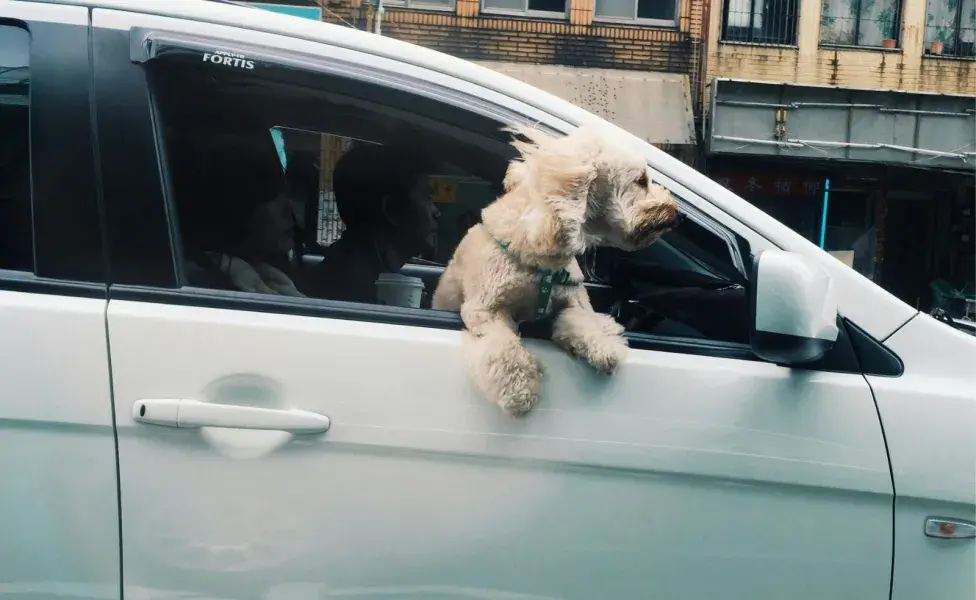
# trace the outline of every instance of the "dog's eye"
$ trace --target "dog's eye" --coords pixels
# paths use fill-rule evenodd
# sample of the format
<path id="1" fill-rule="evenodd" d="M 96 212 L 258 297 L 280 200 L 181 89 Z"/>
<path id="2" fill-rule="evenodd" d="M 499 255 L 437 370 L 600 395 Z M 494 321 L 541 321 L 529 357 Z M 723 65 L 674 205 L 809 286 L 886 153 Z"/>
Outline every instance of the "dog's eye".
<path id="1" fill-rule="evenodd" d="M 642 173 L 635 182 L 639 186 L 646 189 L 649 184 L 649 179 L 646 173 Z"/>

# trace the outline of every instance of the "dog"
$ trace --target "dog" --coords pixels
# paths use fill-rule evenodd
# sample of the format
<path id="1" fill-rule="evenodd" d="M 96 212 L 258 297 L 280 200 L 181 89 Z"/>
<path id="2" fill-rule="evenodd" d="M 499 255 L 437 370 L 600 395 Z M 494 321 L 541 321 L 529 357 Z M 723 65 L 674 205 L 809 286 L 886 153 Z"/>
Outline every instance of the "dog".
<path id="1" fill-rule="evenodd" d="M 539 363 L 521 344 L 517 331 L 518 323 L 553 317 L 552 341 L 570 354 L 584 360 L 603 375 L 611 375 L 626 357 L 627 346 L 622 327 L 610 317 L 594 311 L 584 287 L 582 271 L 576 259 L 586 248 L 607 245 L 632 251 L 648 246 L 678 223 L 678 204 L 666 189 L 652 182 L 646 160 L 638 153 L 625 150 L 594 128 L 583 127 L 562 138 L 530 127 L 507 129 L 520 156 L 509 164 L 503 182 L 504 193 L 481 211 L 481 223 L 470 228 L 455 251 L 439 281 L 431 302 L 434 309 L 459 311 L 466 330 L 462 334 L 462 351 L 473 382 L 487 398 L 515 417 L 525 415 L 540 401 L 542 373 Z"/>

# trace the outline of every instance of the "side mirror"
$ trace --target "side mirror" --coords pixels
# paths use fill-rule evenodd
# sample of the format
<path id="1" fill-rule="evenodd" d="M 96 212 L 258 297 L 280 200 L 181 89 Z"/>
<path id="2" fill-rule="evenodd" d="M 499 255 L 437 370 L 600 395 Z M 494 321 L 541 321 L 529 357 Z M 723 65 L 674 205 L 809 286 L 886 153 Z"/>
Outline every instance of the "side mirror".
<path id="1" fill-rule="evenodd" d="M 750 291 L 750 307 L 752 323 L 750 342 L 753 352 L 761 359 L 778 364 L 791 365 L 807 363 L 817 360 L 832 348 L 838 337 L 836 296 L 830 276 L 822 266 L 799 255 L 779 250 L 769 249 L 760 253 L 753 261 Z"/>

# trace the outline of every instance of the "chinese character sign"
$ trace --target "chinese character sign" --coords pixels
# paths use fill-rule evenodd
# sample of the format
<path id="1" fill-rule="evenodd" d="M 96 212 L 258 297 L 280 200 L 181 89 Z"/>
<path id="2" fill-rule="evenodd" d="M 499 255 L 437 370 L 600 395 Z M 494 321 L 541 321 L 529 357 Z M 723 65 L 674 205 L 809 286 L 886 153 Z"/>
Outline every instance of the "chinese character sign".
<path id="1" fill-rule="evenodd" d="M 801 176 L 779 173 L 723 173 L 712 176 L 716 182 L 728 189 L 745 197 L 791 197 L 795 198 L 804 197 L 810 198 L 819 196 L 823 191 L 823 181 L 815 176 Z"/>

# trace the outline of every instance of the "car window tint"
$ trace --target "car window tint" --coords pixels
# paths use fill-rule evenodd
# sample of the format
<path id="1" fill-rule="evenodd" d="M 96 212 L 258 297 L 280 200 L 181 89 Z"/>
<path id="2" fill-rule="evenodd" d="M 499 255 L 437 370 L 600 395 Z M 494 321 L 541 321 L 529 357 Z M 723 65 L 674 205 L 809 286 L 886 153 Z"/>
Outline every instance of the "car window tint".
<path id="1" fill-rule="evenodd" d="M 29 54 L 30 35 L 27 31 L 17 27 L 0 25 L 0 269 L 33 271 L 33 248 L 31 210 L 29 142 L 29 85 L 30 81 Z"/>
<path id="2" fill-rule="evenodd" d="M 364 303 L 386 303 L 377 282 L 381 275 L 395 273 L 423 280 L 419 309 L 429 307 L 439 272 L 482 207 L 495 197 L 512 151 L 500 123 L 464 111 L 449 120 L 450 107 L 410 98 L 394 103 L 389 88 L 358 89 L 346 79 L 312 75 L 284 81 L 265 71 L 264 77 L 201 65 L 162 61 L 150 66 L 150 81 L 161 130 L 161 147 L 178 224 L 184 284 L 232 291 L 268 293 Z M 411 267 L 436 267 L 417 272 Z M 189 93 L 195 102 L 184 102 Z"/>

